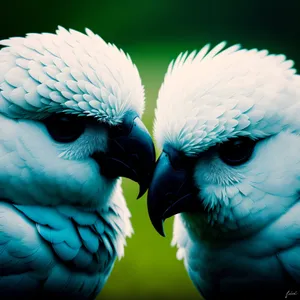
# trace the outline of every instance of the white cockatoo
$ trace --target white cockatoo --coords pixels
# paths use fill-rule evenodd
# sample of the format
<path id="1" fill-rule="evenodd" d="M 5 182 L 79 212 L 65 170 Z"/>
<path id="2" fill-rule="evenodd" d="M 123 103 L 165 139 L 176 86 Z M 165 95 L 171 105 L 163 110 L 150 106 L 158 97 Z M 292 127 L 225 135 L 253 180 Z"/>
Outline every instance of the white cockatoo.
<path id="1" fill-rule="evenodd" d="M 125 240 L 132 232 L 130 217 L 121 188 L 120 176 L 128 177 L 140 183 L 140 196 L 147 189 L 155 159 L 154 147 L 150 136 L 140 119 L 144 108 L 144 91 L 138 71 L 127 54 L 108 43 L 87 29 L 85 34 L 59 27 L 56 34 L 29 34 L 24 38 L 19 37 L 1 41 L 0 62 L 0 180 L 1 199 L 0 206 L 0 298 L 33 298 L 44 299 L 48 297 L 92 299 L 99 293 L 111 271 L 116 258 L 123 256 Z"/>
<path id="2" fill-rule="evenodd" d="M 226 48 L 224 42 L 211 49 L 208 44 L 199 52 L 181 54 L 169 67 L 158 96 L 154 129 L 155 139 L 162 152 L 156 167 L 148 195 L 148 211 L 154 227 L 163 235 L 163 221 L 176 213 L 172 243 L 178 247 L 177 257 L 183 260 L 190 277 L 205 299 L 246 299 L 271 299 L 300 294 L 300 206 L 299 198 L 300 184 L 300 123 L 298 115 L 300 111 L 300 78 L 293 67 L 293 61 L 286 59 L 284 55 L 269 55 L 268 51 L 246 50 L 237 45 Z"/>

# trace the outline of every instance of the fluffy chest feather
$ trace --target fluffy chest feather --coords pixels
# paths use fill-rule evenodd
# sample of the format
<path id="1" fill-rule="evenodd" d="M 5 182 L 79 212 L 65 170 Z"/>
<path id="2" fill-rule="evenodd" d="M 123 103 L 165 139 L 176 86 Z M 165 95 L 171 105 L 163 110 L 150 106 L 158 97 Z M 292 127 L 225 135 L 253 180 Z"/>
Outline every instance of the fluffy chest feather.
<path id="1" fill-rule="evenodd" d="M 20 211 L 31 221 L 35 223 L 38 232 L 43 239 L 50 244 L 58 259 L 67 264 L 72 268 L 86 272 L 105 272 L 110 263 L 115 257 L 120 250 L 120 238 L 123 234 L 121 229 L 123 220 L 118 215 L 111 207 L 106 210 L 93 212 L 85 211 L 72 206 L 45 207 L 39 206 L 30 206 L 14 205 Z M 109 218 L 114 216 L 114 221 Z"/>
<path id="2" fill-rule="evenodd" d="M 18 291 L 24 296 L 41 296 L 45 293 L 48 295 L 70 297 L 85 299 L 97 295 L 105 283 L 117 256 L 120 258 L 123 254 L 125 239 L 131 232 L 131 227 L 126 209 L 113 205 L 105 210 L 89 212 L 70 206 L 47 207 L 12 205 L 1 201 L 0 208 L 0 225 L 1 229 L 0 240 L 0 254 L 1 262 L 0 287 L 3 295 L 19 296 Z M 20 288 L 16 291 L 14 286 L 18 283 Z"/>
<path id="3" fill-rule="evenodd" d="M 300 206 L 299 201 L 285 213 L 258 232 L 246 238 L 232 241 L 223 241 L 221 239 L 201 239 L 190 231 L 188 232 L 182 221 L 181 217 L 177 216 L 175 220 L 173 243 L 179 247 L 177 255 L 179 259 L 184 258 L 185 266 L 192 280 L 202 294 L 208 299 L 227 296 L 233 297 L 252 296 L 258 298 L 267 295 L 284 296 L 287 291 L 300 285 L 300 262 L 298 258 L 300 254 L 299 240 L 300 232 L 300 224 L 299 220 Z"/>

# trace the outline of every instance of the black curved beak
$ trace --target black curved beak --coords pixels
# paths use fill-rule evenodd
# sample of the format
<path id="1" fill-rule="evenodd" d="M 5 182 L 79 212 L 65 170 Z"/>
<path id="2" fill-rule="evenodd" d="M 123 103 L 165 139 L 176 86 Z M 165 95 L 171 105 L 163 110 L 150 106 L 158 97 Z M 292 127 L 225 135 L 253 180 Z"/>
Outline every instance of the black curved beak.
<path id="1" fill-rule="evenodd" d="M 95 153 L 91 156 L 96 160 L 100 167 L 101 173 L 105 176 L 109 178 L 125 177 L 137 182 L 140 186 L 138 198 L 139 198 L 148 190 L 155 165 L 155 151 L 152 139 L 143 122 L 135 115 L 129 114 L 124 119 L 123 123 L 115 128 L 111 127 L 109 138 L 108 149 L 106 153 Z"/>
<path id="2" fill-rule="evenodd" d="M 197 202 L 195 198 L 197 194 L 197 189 L 193 186 L 192 169 L 190 168 L 178 168 L 171 163 L 170 158 L 172 161 L 172 155 L 163 152 L 158 159 L 148 193 L 148 211 L 150 219 L 154 227 L 160 235 L 165 236 L 163 226 L 164 220 L 178 213 L 192 211 L 196 206 Z"/>

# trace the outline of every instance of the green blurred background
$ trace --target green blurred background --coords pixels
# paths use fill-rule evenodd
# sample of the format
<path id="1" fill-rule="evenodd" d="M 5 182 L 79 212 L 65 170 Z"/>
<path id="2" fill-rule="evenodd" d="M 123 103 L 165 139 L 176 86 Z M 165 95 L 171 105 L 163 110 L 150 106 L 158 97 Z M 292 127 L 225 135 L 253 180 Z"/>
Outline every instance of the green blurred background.
<path id="1" fill-rule="evenodd" d="M 13 0 L 9 1 L 1 1 L 0 39 L 15 36 L 23 36 L 29 32 L 54 32 L 58 25 L 83 31 L 86 26 L 108 41 L 114 43 L 129 53 L 139 69 L 146 92 L 146 109 L 143 119 L 151 133 L 155 104 L 158 91 L 168 65 L 181 51 L 198 49 L 208 42 L 214 44 L 226 40 L 229 44 L 240 43 L 245 47 L 266 48 L 275 53 L 284 53 L 299 65 L 300 57 L 299 45 L 300 35 L 300 1 L 257 0 L 241 1 L 210 0 L 212 1 L 174 0 L 157 1 L 128 0 L 118 1 L 110 0 L 36 1 Z M 116 264 L 107 284 L 98 299 L 201 299 L 185 271 L 182 262 L 175 259 L 176 249 L 170 246 L 172 221 L 166 221 L 167 238 L 160 237 L 151 226 L 146 209 L 146 196 L 137 201 L 138 186 L 128 180 L 124 180 L 124 193 L 133 216 L 132 221 L 135 232 L 134 236 L 128 240 L 124 258 Z"/>

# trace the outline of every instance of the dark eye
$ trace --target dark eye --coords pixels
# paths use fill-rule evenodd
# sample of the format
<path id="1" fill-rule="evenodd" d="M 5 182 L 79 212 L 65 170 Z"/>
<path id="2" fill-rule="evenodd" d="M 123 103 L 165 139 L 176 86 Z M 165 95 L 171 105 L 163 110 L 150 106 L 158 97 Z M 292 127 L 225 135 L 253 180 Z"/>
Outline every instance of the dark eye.
<path id="1" fill-rule="evenodd" d="M 51 136 L 55 141 L 63 143 L 67 143 L 72 142 L 79 138 L 85 129 L 85 123 L 79 117 L 72 115 L 59 114 L 55 114 L 42 121 L 44 122 L 48 131 Z"/>
<path id="2" fill-rule="evenodd" d="M 233 166 L 241 165 L 242 164 L 246 162 L 251 158 L 256 143 L 255 141 L 250 139 L 251 138 L 238 138 L 240 139 L 235 139 L 224 143 L 219 145 L 219 149 L 218 150 L 220 158 L 227 164 Z"/>

